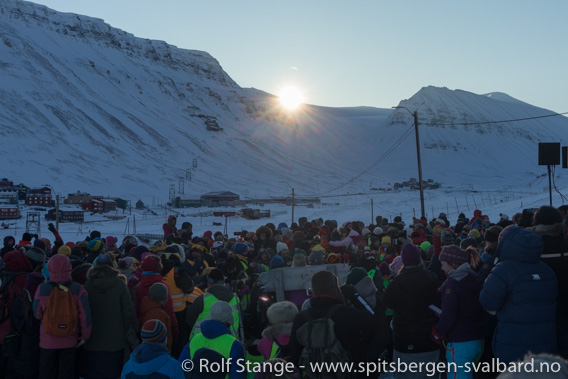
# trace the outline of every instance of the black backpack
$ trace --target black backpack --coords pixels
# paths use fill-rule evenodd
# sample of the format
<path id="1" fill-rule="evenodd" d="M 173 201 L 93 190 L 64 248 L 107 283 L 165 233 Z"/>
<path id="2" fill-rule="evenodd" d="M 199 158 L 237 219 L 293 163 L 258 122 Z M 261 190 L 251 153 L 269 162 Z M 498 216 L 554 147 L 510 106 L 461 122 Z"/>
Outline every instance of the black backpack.
<path id="1" fill-rule="evenodd" d="M 341 344 L 336 335 L 334 328 L 335 322 L 331 319 L 341 305 L 335 304 L 327 313 L 323 318 L 314 319 L 308 309 L 302 312 L 308 321 L 296 330 L 296 337 L 299 343 L 304 347 L 301 354 L 300 361 L 300 366 L 304 366 L 306 378 L 347 378 L 349 374 L 336 370 L 336 372 L 323 372 L 310 364 L 325 362 L 332 363 L 345 364 L 349 362 L 348 354 Z"/>

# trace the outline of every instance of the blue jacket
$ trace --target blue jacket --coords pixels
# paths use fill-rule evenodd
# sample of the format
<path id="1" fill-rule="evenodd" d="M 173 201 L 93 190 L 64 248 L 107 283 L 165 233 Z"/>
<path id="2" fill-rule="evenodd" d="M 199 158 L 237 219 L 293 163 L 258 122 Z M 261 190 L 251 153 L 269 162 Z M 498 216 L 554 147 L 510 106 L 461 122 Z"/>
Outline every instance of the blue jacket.
<path id="1" fill-rule="evenodd" d="M 129 360 L 122 369 L 121 379 L 136 379 L 141 378 L 154 379 L 167 378 L 181 379 L 185 378 L 184 372 L 181 367 L 180 363 L 170 356 L 167 349 L 164 345 L 156 343 L 150 343 L 144 342 L 137 347 L 131 354 Z"/>
<path id="2" fill-rule="evenodd" d="M 243 379 L 247 377 L 245 360 L 245 351 L 244 346 L 239 340 L 235 339 L 230 350 L 230 354 L 231 362 L 229 376 L 230 379 Z M 225 334 L 230 334 L 230 330 L 222 323 L 216 320 L 205 320 L 201 325 L 201 329 L 203 336 L 209 339 L 213 339 Z M 211 377 L 211 374 L 207 375 L 200 375 L 199 363 L 200 359 L 204 359 L 209 362 L 216 361 L 220 355 L 216 354 L 212 355 L 204 349 L 200 349 L 193 353 L 194 368 L 188 376 L 188 377 L 192 378 Z M 189 359 L 192 353 L 189 348 L 189 342 L 184 348 L 181 353 L 178 360 L 178 364 L 187 359 Z"/>
<path id="3" fill-rule="evenodd" d="M 551 268 L 539 259 L 543 250 L 543 243 L 540 236 L 521 227 L 511 227 L 500 234 L 502 238 L 495 252 L 500 261 L 493 269 L 484 283 L 480 296 L 481 305 L 488 311 L 495 311 L 497 316 L 497 325 L 493 339 L 493 348 L 495 356 L 501 360 L 509 362 L 522 359 L 529 350 L 535 354 L 544 352 L 552 354 L 556 353 L 556 315 L 557 279 Z"/>

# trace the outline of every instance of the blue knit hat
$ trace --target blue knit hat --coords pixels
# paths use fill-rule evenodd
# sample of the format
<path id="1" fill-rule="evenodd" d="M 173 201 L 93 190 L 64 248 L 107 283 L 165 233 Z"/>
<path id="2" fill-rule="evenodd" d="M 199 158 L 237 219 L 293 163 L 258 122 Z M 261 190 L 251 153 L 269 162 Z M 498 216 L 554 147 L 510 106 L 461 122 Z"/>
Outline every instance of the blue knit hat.
<path id="1" fill-rule="evenodd" d="M 166 339 L 167 335 L 167 330 L 164 324 L 160 320 L 156 319 L 152 319 L 145 322 L 142 328 L 140 335 L 143 342 L 158 343 L 162 343 Z"/>

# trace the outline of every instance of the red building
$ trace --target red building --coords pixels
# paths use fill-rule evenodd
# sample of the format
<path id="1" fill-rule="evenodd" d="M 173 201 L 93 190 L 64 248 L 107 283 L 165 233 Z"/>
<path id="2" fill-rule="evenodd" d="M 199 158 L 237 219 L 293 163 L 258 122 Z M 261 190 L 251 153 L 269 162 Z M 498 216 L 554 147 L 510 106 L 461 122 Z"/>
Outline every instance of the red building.
<path id="1" fill-rule="evenodd" d="M 82 209 L 87 210 L 91 212 L 100 212 L 102 213 L 111 211 L 116 210 L 117 206 L 116 201 L 109 199 L 93 199 L 89 201 L 82 204 Z"/>
<path id="2" fill-rule="evenodd" d="M 0 187 L 14 187 L 13 182 L 8 180 L 7 178 L 4 178 L 0 180 Z"/>
<path id="3" fill-rule="evenodd" d="M 0 219 L 15 219 L 20 218 L 20 212 L 19 207 L 18 205 L 4 204 L 0 204 Z"/>
<path id="4" fill-rule="evenodd" d="M 30 189 L 26 195 L 25 204 L 30 205 L 51 206 L 53 202 L 52 197 L 51 189 L 48 187 L 41 187 L 43 188 Z"/>

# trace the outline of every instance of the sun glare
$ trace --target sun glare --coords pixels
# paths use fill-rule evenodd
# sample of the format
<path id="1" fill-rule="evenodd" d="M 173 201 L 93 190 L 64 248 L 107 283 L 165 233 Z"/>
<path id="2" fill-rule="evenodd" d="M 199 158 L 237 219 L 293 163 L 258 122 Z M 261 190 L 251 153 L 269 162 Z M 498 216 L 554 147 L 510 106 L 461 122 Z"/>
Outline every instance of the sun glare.
<path id="1" fill-rule="evenodd" d="M 281 91 L 279 96 L 281 104 L 286 108 L 291 110 L 295 109 L 303 103 L 304 99 L 303 95 L 297 88 L 291 87 L 287 87 Z"/>

